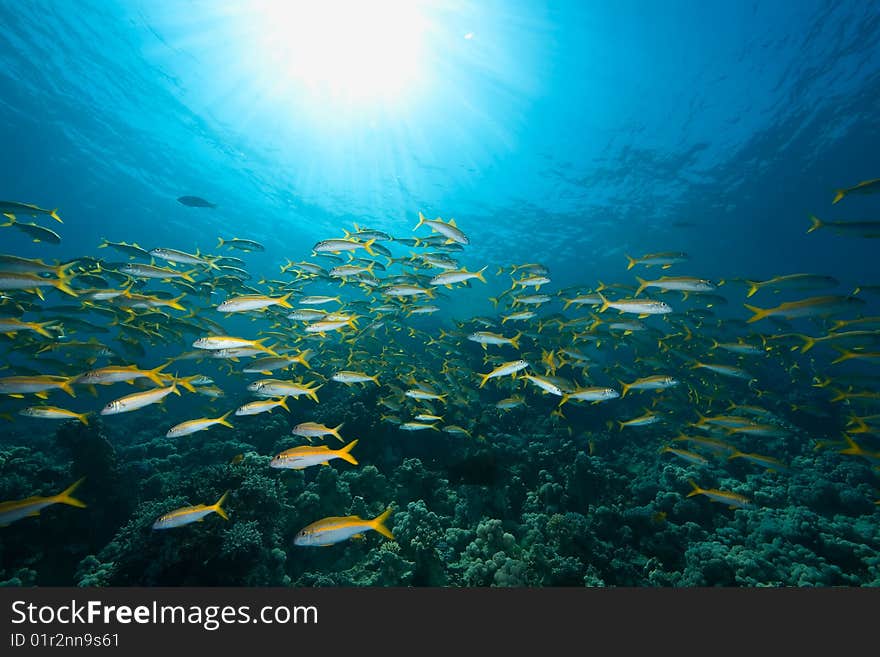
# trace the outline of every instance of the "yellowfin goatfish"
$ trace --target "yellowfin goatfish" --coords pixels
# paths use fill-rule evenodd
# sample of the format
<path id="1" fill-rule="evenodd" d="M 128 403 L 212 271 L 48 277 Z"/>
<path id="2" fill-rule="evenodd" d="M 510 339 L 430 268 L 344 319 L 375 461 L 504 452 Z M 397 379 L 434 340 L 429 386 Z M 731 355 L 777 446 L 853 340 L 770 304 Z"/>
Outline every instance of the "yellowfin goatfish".
<path id="1" fill-rule="evenodd" d="M 55 389 L 61 389 L 72 397 L 76 396 L 70 385 L 73 379 L 68 377 L 49 375 L 39 375 L 37 376 L 15 376 L 0 378 L 0 394 L 42 394 Z"/>
<path id="2" fill-rule="evenodd" d="M 798 301 L 783 303 L 774 308 L 764 309 L 744 304 L 747 309 L 755 314 L 746 322 L 752 323 L 768 317 L 780 317 L 788 319 L 826 315 L 851 309 L 864 304 L 864 301 L 855 297 L 833 296 L 824 296 L 820 297 L 813 297 Z"/>
<path id="3" fill-rule="evenodd" d="M 636 276 L 639 286 L 634 296 L 638 297 L 641 292 L 647 288 L 657 288 L 664 291 L 703 292 L 709 292 L 715 290 L 716 286 L 708 280 L 689 277 L 663 277 L 652 281 L 648 281 Z"/>
<path id="4" fill-rule="evenodd" d="M 374 519 L 370 520 L 363 519 L 357 516 L 339 517 L 328 517 L 310 524 L 299 532 L 294 539 L 294 544 L 298 546 L 329 546 L 360 535 L 369 530 L 374 530 L 386 537 L 393 540 L 394 536 L 384 524 L 393 512 L 390 508 Z"/>
<path id="5" fill-rule="evenodd" d="M 270 412 L 275 408 L 280 406 L 290 413 L 290 410 L 286 403 L 286 396 L 279 399 L 262 400 L 247 403 L 240 407 L 235 412 L 236 416 L 256 415 L 265 412 Z"/>
<path id="6" fill-rule="evenodd" d="M 150 370 L 141 370 L 134 366 L 109 366 L 90 371 L 76 377 L 73 383 L 87 385 L 107 385 L 119 382 L 131 382 L 139 378 L 147 378 L 160 387 L 164 382 L 160 372 L 172 362 L 169 362 Z"/>
<path id="7" fill-rule="evenodd" d="M 231 349 L 247 347 L 278 357 L 279 355 L 271 349 L 262 344 L 265 339 L 257 340 L 249 340 L 242 338 L 227 336 L 209 336 L 200 338 L 193 342 L 192 346 L 197 349 L 210 350 Z"/>
<path id="8" fill-rule="evenodd" d="M 584 401 L 589 401 L 595 403 L 621 397 L 620 393 L 612 388 L 602 387 L 589 387 L 575 390 L 569 393 L 564 394 L 559 404 L 560 407 L 569 400 Z"/>
<path id="9" fill-rule="evenodd" d="M 839 234 L 868 238 L 876 238 L 880 237 L 880 221 L 867 220 L 859 221 L 835 221 L 831 222 L 823 221 L 814 216 L 811 216 L 811 226 L 807 231 L 808 234 L 820 228 L 827 227 Z"/>
<path id="10" fill-rule="evenodd" d="M 25 203 L 10 201 L 0 201 L 0 213 L 11 219 L 20 214 L 35 216 L 42 214 L 47 215 L 60 223 L 63 223 L 57 212 L 57 208 L 51 210 L 42 208 L 36 205 Z"/>
<path id="11" fill-rule="evenodd" d="M 85 508 L 86 504 L 71 496 L 78 486 L 86 479 L 82 478 L 57 495 L 45 497 L 34 496 L 20 500 L 0 503 L 0 527 L 6 526 L 16 521 L 26 517 L 38 516 L 43 508 L 56 504 L 64 504 L 80 508 Z"/>
<path id="12" fill-rule="evenodd" d="M 0 226 L 5 227 L 13 226 L 25 233 L 36 243 L 45 242 L 53 244 L 61 244 L 61 237 L 56 232 L 32 222 L 30 223 L 23 223 L 18 221 L 14 218 L 10 218 L 8 222 L 0 225 Z"/>
<path id="13" fill-rule="evenodd" d="M 419 222 L 413 230 L 418 229 L 421 225 L 426 225 L 434 231 L 439 233 L 447 238 L 447 243 L 453 242 L 464 245 L 469 244 L 469 238 L 458 228 L 454 219 L 450 219 L 448 223 L 439 218 L 433 220 L 429 220 L 425 218 L 423 214 L 419 211 Z"/>
<path id="14" fill-rule="evenodd" d="M 704 489 L 698 486 L 693 480 L 688 480 L 693 489 L 687 496 L 688 497 L 699 495 L 703 495 L 707 497 L 712 501 L 724 503 L 730 508 L 736 508 L 751 509 L 756 507 L 745 497 L 736 493 L 714 489 Z"/>
<path id="15" fill-rule="evenodd" d="M 0 291 L 19 290 L 25 290 L 30 291 L 42 287 L 51 286 L 66 294 L 76 297 L 78 293 L 70 287 L 69 284 L 71 277 L 68 275 L 66 266 L 58 269 L 57 274 L 58 278 L 46 278 L 33 273 L 0 272 Z"/>
<path id="16" fill-rule="evenodd" d="M 364 383 L 371 381 L 377 385 L 380 385 L 377 376 L 371 376 L 360 372 L 348 371 L 336 371 L 330 378 L 334 381 L 347 384 L 360 383 Z"/>
<path id="17" fill-rule="evenodd" d="M 848 194 L 853 193 L 864 194 L 868 194 L 880 192 L 880 178 L 860 182 L 852 187 L 839 189 L 835 190 L 835 196 L 831 204 L 835 204 L 838 202 Z"/>
<path id="18" fill-rule="evenodd" d="M 482 345 L 483 349 L 487 349 L 487 345 L 509 345 L 519 350 L 518 342 L 522 334 L 518 332 L 515 336 L 508 338 L 501 335 L 489 332 L 476 332 L 467 336 L 467 339 Z"/>
<path id="19" fill-rule="evenodd" d="M 153 530 L 175 528 L 195 522 L 201 522 L 205 517 L 211 513 L 216 513 L 225 520 L 228 520 L 228 516 L 222 507 L 230 491 L 226 491 L 214 505 L 206 505 L 202 504 L 194 506 L 183 507 L 175 510 L 163 515 L 156 520 L 152 526 Z"/>
<path id="20" fill-rule="evenodd" d="M 218 424 L 230 428 L 234 426 L 225 419 L 233 412 L 231 411 L 217 418 L 204 418 L 186 421 L 176 425 L 167 431 L 166 437 L 177 437 L 187 435 L 210 428 L 210 427 Z"/>
<path id="21" fill-rule="evenodd" d="M 446 271 L 430 279 L 429 284 L 433 286 L 448 285 L 455 283 L 464 282 L 473 279 L 477 279 L 484 283 L 486 283 L 483 273 L 487 267 L 485 267 L 475 272 L 470 272 L 464 269 L 460 270 L 456 270 Z"/>
<path id="22" fill-rule="evenodd" d="M 218 238 L 217 249 L 225 246 L 245 251 L 264 251 L 265 247 L 260 243 L 253 240 L 240 238 L 234 238 L 228 239 Z"/>
<path id="23" fill-rule="evenodd" d="M 299 470 L 316 465 L 329 465 L 329 461 L 335 459 L 341 459 L 358 466 L 358 462 L 350 452 L 356 445 L 359 440 L 354 440 L 338 450 L 331 450 L 326 445 L 314 446 L 301 446 L 286 450 L 274 457 L 270 463 L 270 467 Z"/>
<path id="24" fill-rule="evenodd" d="M 344 423 L 341 423 L 334 428 L 325 427 L 325 425 L 313 422 L 306 422 L 299 424 L 292 428 L 291 433 L 298 436 L 310 438 L 313 437 L 322 437 L 326 435 L 332 435 L 337 438 L 340 442 L 344 442 L 339 433 Z"/>
<path id="25" fill-rule="evenodd" d="M 172 393 L 181 395 L 174 382 L 170 387 L 158 388 L 125 396 L 110 402 L 101 410 L 100 415 L 118 414 L 133 411 L 155 403 L 161 402 L 166 396 Z"/>
<path id="26" fill-rule="evenodd" d="M 323 384 L 311 387 L 307 384 L 300 383 L 295 381 L 272 379 L 262 379 L 248 385 L 248 391 L 252 392 L 259 396 L 266 397 L 277 397 L 290 396 L 297 397 L 301 395 L 307 395 L 315 401 L 319 402 L 316 392 Z"/>
<path id="27" fill-rule="evenodd" d="M 371 248 L 376 239 L 371 239 L 364 242 L 360 242 L 352 239 L 330 239 L 317 242 L 313 248 L 316 253 L 337 253 L 345 251 L 353 251 L 361 248 L 367 251 L 371 255 L 375 256 L 376 252 Z"/>
<path id="28" fill-rule="evenodd" d="M 638 379 L 628 384 L 620 380 L 622 391 L 621 397 L 625 397 L 629 390 L 661 390 L 676 386 L 679 382 L 671 376 L 663 375 L 657 375 Z"/>
<path id="29" fill-rule="evenodd" d="M 0 317 L 0 333 L 9 334 L 27 330 L 35 332 L 44 337 L 52 339 L 54 336 L 46 329 L 51 327 L 56 322 L 52 321 L 42 323 L 32 322 L 24 322 L 16 318 L 6 317 Z"/>
<path id="30" fill-rule="evenodd" d="M 664 302 L 658 301 L 641 301 L 633 299 L 625 299 L 614 301 L 610 301 L 599 292 L 599 296 L 602 302 L 599 312 L 603 312 L 609 308 L 612 308 L 624 313 L 629 313 L 641 315 L 664 314 L 672 312 L 672 308 Z"/>
<path id="31" fill-rule="evenodd" d="M 482 388 L 489 379 L 508 375 L 512 375 L 530 366 L 528 362 L 524 360 L 517 360 L 504 363 L 500 365 L 485 375 L 481 374 L 481 382 L 479 387 Z"/>
<path id="32" fill-rule="evenodd" d="M 260 310 L 270 306 L 277 305 L 286 308 L 291 308 L 291 305 L 287 302 L 292 293 L 288 293 L 278 298 L 274 298 L 263 295 L 247 295 L 235 297 L 228 299 L 217 307 L 217 311 L 230 313 L 256 310 Z"/>
<path id="33" fill-rule="evenodd" d="M 627 269 L 631 269 L 638 264 L 646 266 L 650 266 L 659 265 L 662 269 L 666 269 L 675 264 L 685 262 L 688 258 L 688 254 L 677 252 L 666 252 L 662 253 L 647 254 L 638 258 L 633 258 L 629 256 L 625 256 L 628 261 Z"/>
<path id="34" fill-rule="evenodd" d="M 65 409 L 49 406 L 36 406 L 20 409 L 19 414 L 28 417 L 46 419 L 76 419 L 85 425 L 88 425 L 87 417 L 88 413 L 78 413 Z"/>

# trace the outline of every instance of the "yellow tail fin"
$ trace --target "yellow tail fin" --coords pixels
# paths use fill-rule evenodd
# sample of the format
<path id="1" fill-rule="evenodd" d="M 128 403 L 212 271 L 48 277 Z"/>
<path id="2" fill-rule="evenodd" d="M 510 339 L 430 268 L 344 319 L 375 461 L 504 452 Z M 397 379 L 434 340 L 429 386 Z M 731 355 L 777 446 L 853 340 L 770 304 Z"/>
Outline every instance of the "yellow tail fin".
<path id="1" fill-rule="evenodd" d="M 749 298 L 757 292 L 759 288 L 761 283 L 757 281 L 752 281 L 748 280 L 745 282 L 749 285 L 749 289 L 747 292 L 747 298 Z"/>
<path id="2" fill-rule="evenodd" d="M 77 414 L 76 417 L 80 422 L 86 426 L 88 426 L 89 425 L 87 417 L 89 414 L 89 412 L 85 412 L 87 413 Z"/>
<path id="3" fill-rule="evenodd" d="M 163 381 L 160 375 L 160 372 L 174 361 L 170 360 L 165 363 L 161 365 L 154 369 L 148 370 L 143 373 L 145 377 L 154 382 L 156 385 L 161 386 L 163 385 Z"/>
<path id="4" fill-rule="evenodd" d="M 693 480 L 689 479 L 688 481 L 694 490 L 687 494 L 687 497 L 691 497 L 702 493 L 703 491 Z"/>
<path id="5" fill-rule="evenodd" d="M 637 276 L 636 279 L 639 283 L 639 286 L 637 290 L 634 295 L 634 297 L 638 297 L 645 288 L 649 283 L 645 280 Z"/>
<path id="6" fill-rule="evenodd" d="M 844 189 L 839 189 L 835 190 L 835 196 L 832 202 L 832 204 L 836 204 L 838 202 L 846 195 L 847 191 Z"/>
<path id="7" fill-rule="evenodd" d="M 290 410 L 286 403 L 287 397 L 288 396 L 284 396 L 278 401 L 278 405 L 285 409 L 289 414 Z"/>
<path id="8" fill-rule="evenodd" d="M 419 221 L 415 228 L 413 230 L 417 229 L 425 223 L 425 219 L 424 215 L 420 212 L 419 213 Z"/>
<path id="9" fill-rule="evenodd" d="M 76 377 L 71 377 L 67 380 L 59 383 L 58 387 L 72 397 L 76 397 L 76 395 L 70 384 L 74 379 Z"/>
<path id="10" fill-rule="evenodd" d="M 336 438 L 342 442 L 344 442 L 338 432 L 343 427 L 344 423 L 345 422 L 341 423 L 336 427 L 330 430 L 330 433 L 336 437 Z"/>
<path id="11" fill-rule="evenodd" d="M 807 231 L 808 234 L 820 228 L 824 225 L 818 218 L 810 214 L 811 226 Z"/>
<path id="12" fill-rule="evenodd" d="M 228 516 L 222 506 L 228 496 L 230 491 L 228 489 L 220 498 L 211 508 L 219 515 L 225 520 L 229 520 Z"/>
<path id="13" fill-rule="evenodd" d="M 344 460 L 354 465 L 358 465 L 358 462 L 355 458 L 350 452 L 358 443 L 358 438 L 346 445 L 337 452 L 338 456 Z"/>
<path id="14" fill-rule="evenodd" d="M 772 309 L 763 309 L 746 304 L 743 305 L 754 314 L 751 318 L 747 320 L 747 323 L 752 323 L 768 317 Z"/>
<path id="15" fill-rule="evenodd" d="M 389 539 L 395 539 L 392 533 L 384 524 L 388 519 L 392 512 L 392 508 L 390 507 L 376 518 L 371 521 L 372 530 L 373 529 Z"/>
<path id="16" fill-rule="evenodd" d="M 230 428 L 233 428 L 233 426 L 226 418 L 234 411 L 229 411 L 215 420 L 217 423 Z"/>
<path id="17" fill-rule="evenodd" d="M 49 214 L 49 216 L 60 223 L 64 223 L 60 217 L 57 213 L 58 208 L 54 208 Z"/>
<path id="18" fill-rule="evenodd" d="M 82 477 L 62 492 L 52 498 L 55 503 L 60 503 L 80 508 L 85 508 L 87 505 L 80 500 L 72 497 L 72 493 L 78 488 L 80 484 L 84 481 L 85 477 Z"/>
<path id="19" fill-rule="evenodd" d="M 627 255 L 624 256 L 627 258 L 628 262 L 627 270 L 631 269 L 637 264 L 637 260 Z"/>

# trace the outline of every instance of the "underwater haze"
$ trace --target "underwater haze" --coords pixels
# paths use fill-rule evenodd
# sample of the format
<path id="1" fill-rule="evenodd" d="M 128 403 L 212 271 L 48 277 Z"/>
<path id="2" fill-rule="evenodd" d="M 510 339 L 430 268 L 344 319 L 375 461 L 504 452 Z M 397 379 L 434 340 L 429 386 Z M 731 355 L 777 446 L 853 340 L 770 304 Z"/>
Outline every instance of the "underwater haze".
<path id="1" fill-rule="evenodd" d="M 880 586 L 880 266 L 880 8 L 871 2 L 566 2 L 186 0 L 0 1 L 0 136 L 4 145 L 0 196 L 0 584 L 14 586 Z"/>

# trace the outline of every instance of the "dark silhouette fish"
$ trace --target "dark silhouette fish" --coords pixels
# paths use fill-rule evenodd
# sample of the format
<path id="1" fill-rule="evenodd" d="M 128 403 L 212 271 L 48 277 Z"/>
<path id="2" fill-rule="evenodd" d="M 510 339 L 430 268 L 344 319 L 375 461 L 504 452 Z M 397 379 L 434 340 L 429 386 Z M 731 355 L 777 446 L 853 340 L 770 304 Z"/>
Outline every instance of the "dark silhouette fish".
<path id="1" fill-rule="evenodd" d="M 215 204 L 211 203 L 206 200 L 196 196 L 183 196 L 176 199 L 181 203 L 187 206 L 194 207 L 201 207 L 214 208 L 217 206 Z"/>

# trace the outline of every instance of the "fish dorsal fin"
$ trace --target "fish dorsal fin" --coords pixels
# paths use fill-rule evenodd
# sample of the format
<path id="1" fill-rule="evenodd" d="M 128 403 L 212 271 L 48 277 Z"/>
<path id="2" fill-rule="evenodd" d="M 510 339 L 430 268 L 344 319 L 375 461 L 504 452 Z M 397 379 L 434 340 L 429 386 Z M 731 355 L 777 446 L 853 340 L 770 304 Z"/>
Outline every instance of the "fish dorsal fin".
<path id="1" fill-rule="evenodd" d="M 449 225 L 454 227 L 458 227 L 454 218 L 451 218 L 449 221 Z"/>

